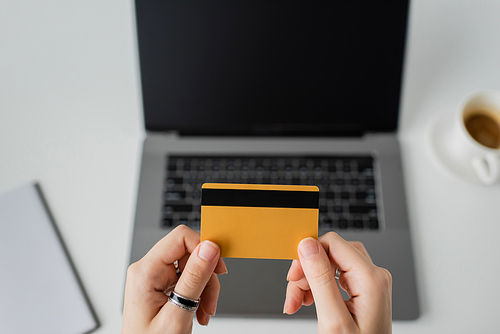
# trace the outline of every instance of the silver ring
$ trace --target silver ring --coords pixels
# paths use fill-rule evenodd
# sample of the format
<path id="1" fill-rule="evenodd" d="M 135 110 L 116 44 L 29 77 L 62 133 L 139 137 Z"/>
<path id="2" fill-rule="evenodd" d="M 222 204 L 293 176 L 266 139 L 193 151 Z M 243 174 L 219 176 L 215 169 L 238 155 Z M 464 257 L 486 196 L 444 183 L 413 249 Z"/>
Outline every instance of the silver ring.
<path id="1" fill-rule="evenodd" d="M 335 272 L 335 279 L 338 280 L 340 276 L 341 272 L 338 268 L 337 268 Z"/>
<path id="2" fill-rule="evenodd" d="M 182 309 L 187 311 L 194 312 L 196 311 L 199 305 L 199 298 L 198 300 L 194 300 L 183 296 L 179 294 L 174 291 L 172 291 L 168 297 L 168 301 L 174 305 Z"/>

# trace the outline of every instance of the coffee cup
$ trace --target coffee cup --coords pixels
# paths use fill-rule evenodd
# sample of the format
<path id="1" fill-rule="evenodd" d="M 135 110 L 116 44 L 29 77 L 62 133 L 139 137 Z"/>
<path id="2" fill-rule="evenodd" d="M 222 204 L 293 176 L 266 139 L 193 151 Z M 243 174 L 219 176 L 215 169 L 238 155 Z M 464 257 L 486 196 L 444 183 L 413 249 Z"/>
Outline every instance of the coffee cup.
<path id="1" fill-rule="evenodd" d="M 500 180 L 500 92 L 492 90 L 481 90 L 468 95 L 461 100 L 456 111 L 452 126 L 452 132 L 450 136 L 448 148 L 456 163 L 470 164 L 481 182 L 486 185 L 494 184 Z"/>

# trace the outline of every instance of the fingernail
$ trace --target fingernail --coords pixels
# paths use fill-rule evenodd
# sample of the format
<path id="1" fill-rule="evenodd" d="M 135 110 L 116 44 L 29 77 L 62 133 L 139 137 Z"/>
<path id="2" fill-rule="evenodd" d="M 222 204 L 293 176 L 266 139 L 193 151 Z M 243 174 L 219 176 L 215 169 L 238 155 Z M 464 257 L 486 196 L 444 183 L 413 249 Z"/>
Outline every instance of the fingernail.
<path id="1" fill-rule="evenodd" d="M 212 312 L 211 312 L 210 316 L 215 316 L 217 308 L 217 304 L 215 304 L 215 305 Z"/>
<path id="2" fill-rule="evenodd" d="M 206 240 L 207 241 L 203 241 L 199 249 L 198 256 L 202 259 L 206 261 L 211 261 L 214 259 L 218 252 L 218 246 L 214 243 L 210 241 Z"/>
<path id="3" fill-rule="evenodd" d="M 287 281 L 291 280 L 289 279 L 290 273 L 291 272 L 294 265 L 295 261 L 292 261 L 292 263 L 288 271 L 286 279 Z"/>
<path id="4" fill-rule="evenodd" d="M 222 265 L 223 263 L 224 273 L 223 271 L 222 275 L 227 274 L 228 274 L 228 270 L 226 265 L 224 261 L 221 259 Z"/>
<path id="5" fill-rule="evenodd" d="M 308 259 L 319 253 L 319 250 L 318 245 L 316 240 L 310 237 L 303 239 L 299 244 L 299 250 L 302 255 L 305 259 Z"/>

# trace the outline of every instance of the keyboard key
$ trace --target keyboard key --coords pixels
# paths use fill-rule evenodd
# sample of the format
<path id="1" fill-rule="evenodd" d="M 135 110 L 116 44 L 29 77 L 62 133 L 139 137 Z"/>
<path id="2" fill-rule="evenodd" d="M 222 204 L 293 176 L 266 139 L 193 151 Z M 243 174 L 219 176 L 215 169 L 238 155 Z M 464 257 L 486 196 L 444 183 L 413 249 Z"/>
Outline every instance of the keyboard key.
<path id="1" fill-rule="evenodd" d="M 365 191 L 357 191 L 355 196 L 356 198 L 356 199 L 360 200 L 364 200 L 368 195 L 369 194 Z"/>
<path id="2" fill-rule="evenodd" d="M 216 161 L 212 163 L 212 170 L 215 171 L 220 171 L 220 169 L 221 167 L 219 162 L 217 161 Z"/>
<path id="3" fill-rule="evenodd" d="M 166 182 L 167 187 L 171 187 L 175 185 L 182 185 L 184 180 L 182 179 L 184 178 L 168 178 Z"/>
<path id="4" fill-rule="evenodd" d="M 173 226 L 174 224 L 174 220 L 171 218 L 165 218 L 162 220 L 161 227 L 165 228 L 169 228 Z"/>
<path id="5" fill-rule="evenodd" d="M 330 181 L 328 177 L 323 177 L 320 182 L 322 186 L 327 187 L 330 185 Z"/>
<path id="6" fill-rule="evenodd" d="M 378 229 L 379 227 L 378 221 L 379 220 L 372 218 L 368 220 L 368 227 L 373 230 L 374 229 Z"/>
<path id="7" fill-rule="evenodd" d="M 363 222 L 361 218 L 357 217 L 353 219 L 353 228 L 356 230 L 362 230 L 363 228 Z"/>
<path id="8" fill-rule="evenodd" d="M 177 221 L 177 225 L 184 225 L 188 226 L 189 224 L 189 220 L 187 219 L 180 219 Z"/>
<path id="9" fill-rule="evenodd" d="M 331 230 L 333 226 L 333 222 L 332 219 L 329 218 L 325 218 L 321 220 L 321 228 Z"/>
<path id="10" fill-rule="evenodd" d="M 360 180 L 356 178 L 352 179 L 351 180 L 351 185 L 356 186 L 360 185 Z"/>
<path id="11" fill-rule="evenodd" d="M 369 186 L 373 186 L 374 184 L 374 179 L 372 178 L 366 178 L 365 180 L 365 184 Z"/>
<path id="12" fill-rule="evenodd" d="M 371 205 L 368 204 L 364 205 L 350 205 L 349 210 L 349 212 L 354 214 L 357 213 L 369 213 L 373 210 L 376 210 L 376 206 L 375 205 Z"/>
<path id="13" fill-rule="evenodd" d="M 361 200 L 368 204 L 375 204 L 376 202 L 375 194 L 372 188 L 367 191 L 360 191 L 356 192 L 356 199 Z"/>
<path id="14" fill-rule="evenodd" d="M 191 221 L 190 221 L 188 225 L 190 227 L 194 230 L 199 231 L 201 226 L 200 221 L 200 219 L 196 219 Z"/>
<path id="15" fill-rule="evenodd" d="M 336 213 L 342 213 L 343 211 L 343 207 L 340 205 L 336 205 L 333 207 L 333 211 Z"/>
<path id="16" fill-rule="evenodd" d="M 168 201 L 176 201 L 183 200 L 186 196 L 186 192 L 184 191 L 169 191 L 165 193 L 165 200 Z"/>
<path id="17" fill-rule="evenodd" d="M 164 210 L 165 214 L 170 214 L 178 212 L 190 212 L 193 210 L 193 206 L 190 204 L 172 204 L 168 203 L 164 206 Z"/>
<path id="18" fill-rule="evenodd" d="M 361 159 L 357 159 L 358 171 L 361 172 L 362 172 L 368 169 L 369 170 L 371 170 L 373 167 L 373 159 L 371 158 L 359 158 Z"/>
<path id="19" fill-rule="evenodd" d="M 343 218 L 342 218 L 338 220 L 338 226 L 340 229 L 344 229 L 348 228 L 348 223 L 347 219 Z"/>

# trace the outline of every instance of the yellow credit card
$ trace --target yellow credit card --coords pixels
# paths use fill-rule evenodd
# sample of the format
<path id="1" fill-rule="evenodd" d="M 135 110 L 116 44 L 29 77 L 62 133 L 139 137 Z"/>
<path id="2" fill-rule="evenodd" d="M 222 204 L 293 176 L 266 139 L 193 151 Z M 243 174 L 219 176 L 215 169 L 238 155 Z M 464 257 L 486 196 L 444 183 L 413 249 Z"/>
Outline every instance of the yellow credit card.
<path id="1" fill-rule="evenodd" d="M 202 187 L 201 210 L 201 240 L 211 240 L 220 246 L 222 257 L 273 259 L 298 259 L 297 246 L 301 239 L 308 237 L 318 238 L 318 218 L 319 188 L 314 186 L 268 185 L 239 184 L 205 183 Z"/>

